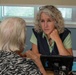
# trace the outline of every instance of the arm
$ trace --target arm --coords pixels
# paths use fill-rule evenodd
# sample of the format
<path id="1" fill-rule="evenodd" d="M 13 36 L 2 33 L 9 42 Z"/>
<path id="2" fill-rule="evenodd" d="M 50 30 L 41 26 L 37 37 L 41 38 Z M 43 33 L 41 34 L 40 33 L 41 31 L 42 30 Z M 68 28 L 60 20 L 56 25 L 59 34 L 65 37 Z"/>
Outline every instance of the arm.
<path id="1" fill-rule="evenodd" d="M 40 60 L 40 55 L 38 51 L 37 42 L 36 36 L 34 34 L 33 32 L 30 40 L 30 41 L 32 44 L 32 52 L 35 54 L 29 55 L 31 59 L 33 59 L 38 67 L 39 67 L 40 71 L 44 74 L 42 75 L 46 75 L 46 71 L 44 69 Z M 34 55 L 35 55 L 35 56 L 34 57 Z"/>
<path id="2" fill-rule="evenodd" d="M 66 49 L 62 42 L 62 41 L 59 36 L 57 29 L 54 29 L 50 35 L 50 38 L 54 40 L 56 43 L 57 47 L 59 51 L 59 54 L 62 55 L 73 55 L 72 48 L 70 48 Z"/>
<path id="3" fill-rule="evenodd" d="M 60 55 L 73 55 L 72 50 L 72 48 L 68 49 L 65 48 L 61 40 L 62 39 L 58 39 L 56 42 L 59 52 Z"/>
<path id="4" fill-rule="evenodd" d="M 35 51 L 35 53 L 29 50 L 26 52 L 26 56 L 32 59 L 38 67 L 43 75 L 47 75 L 45 70 L 44 69 L 40 60 L 40 56 L 38 56 L 38 55 Z"/>
<path id="5" fill-rule="evenodd" d="M 40 55 L 42 55 L 38 52 L 38 48 L 37 45 L 33 44 L 32 45 L 32 50 L 40 59 Z"/>

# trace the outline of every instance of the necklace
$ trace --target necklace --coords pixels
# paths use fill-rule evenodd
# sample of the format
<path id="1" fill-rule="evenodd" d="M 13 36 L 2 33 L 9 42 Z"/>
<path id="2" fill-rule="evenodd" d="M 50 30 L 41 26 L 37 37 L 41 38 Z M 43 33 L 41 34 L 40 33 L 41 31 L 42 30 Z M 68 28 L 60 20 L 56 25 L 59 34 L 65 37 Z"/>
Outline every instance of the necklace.
<path id="1" fill-rule="evenodd" d="M 50 47 L 52 43 L 52 39 L 50 37 L 49 41 Z"/>

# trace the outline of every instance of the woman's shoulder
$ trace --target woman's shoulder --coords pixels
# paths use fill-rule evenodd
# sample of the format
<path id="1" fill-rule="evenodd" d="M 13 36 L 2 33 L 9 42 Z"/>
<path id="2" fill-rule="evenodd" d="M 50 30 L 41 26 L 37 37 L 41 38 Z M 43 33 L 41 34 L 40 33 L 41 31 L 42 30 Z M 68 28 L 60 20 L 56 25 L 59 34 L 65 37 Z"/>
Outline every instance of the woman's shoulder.
<path id="1" fill-rule="evenodd" d="M 70 34 L 71 34 L 71 31 L 69 29 L 65 28 L 63 33 L 60 34 L 60 38 L 61 38 L 63 42 L 65 38 Z"/>
<path id="2" fill-rule="evenodd" d="M 44 32 L 38 32 L 34 29 L 32 29 L 33 33 L 36 37 L 41 37 L 43 33 Z"/>
<path id="3" fill-rule="evenodd" d="M 64 32 L 71 33 L 71 32 L 68 28 L 64 28 Z"/>

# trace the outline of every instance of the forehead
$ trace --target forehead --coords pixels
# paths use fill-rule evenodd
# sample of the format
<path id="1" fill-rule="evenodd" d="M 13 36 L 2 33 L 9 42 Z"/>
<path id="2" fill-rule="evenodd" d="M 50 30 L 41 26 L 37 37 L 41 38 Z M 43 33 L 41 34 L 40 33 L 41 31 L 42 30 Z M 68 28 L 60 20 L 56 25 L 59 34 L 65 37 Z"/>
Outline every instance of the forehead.
<path id="1" fill-rule="evenodd" d="M 52 19 L 52 16 L 44 12 L 42 12 L 40 17 L 42 18 L 40 19 Z"/>

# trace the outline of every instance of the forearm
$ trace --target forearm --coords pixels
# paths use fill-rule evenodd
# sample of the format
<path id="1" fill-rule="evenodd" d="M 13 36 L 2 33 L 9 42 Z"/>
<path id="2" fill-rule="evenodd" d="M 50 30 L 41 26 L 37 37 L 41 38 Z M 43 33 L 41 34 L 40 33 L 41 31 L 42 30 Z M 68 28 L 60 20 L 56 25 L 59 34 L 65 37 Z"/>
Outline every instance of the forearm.
<path id="1" fill-rule="evenodd" d="M 38 57 L 34 59 L 35 63 L 39 68 L 42 74 L 45 75 L 46 75 L 46 73 L 45 69 L 44 69 L 39 57 Z"/>
<path id="2" fill-rule="evenodd" d="M 56 44 L 60 55 L 71 55 L 73 54 L 69 52 L 64 46 L 61 39 L 60 39 L 56 41 Z"/>
<path id="3" fill-rule="evenodd" d="M 27 51 L 26 54 L 26 56 L 32 59 L 38 67 L 43 75 L 46 75 L 46 72 L 43 67 L 39 57 L 41 56 L 39 55 L 37 55 L 31 51 Z"/>

